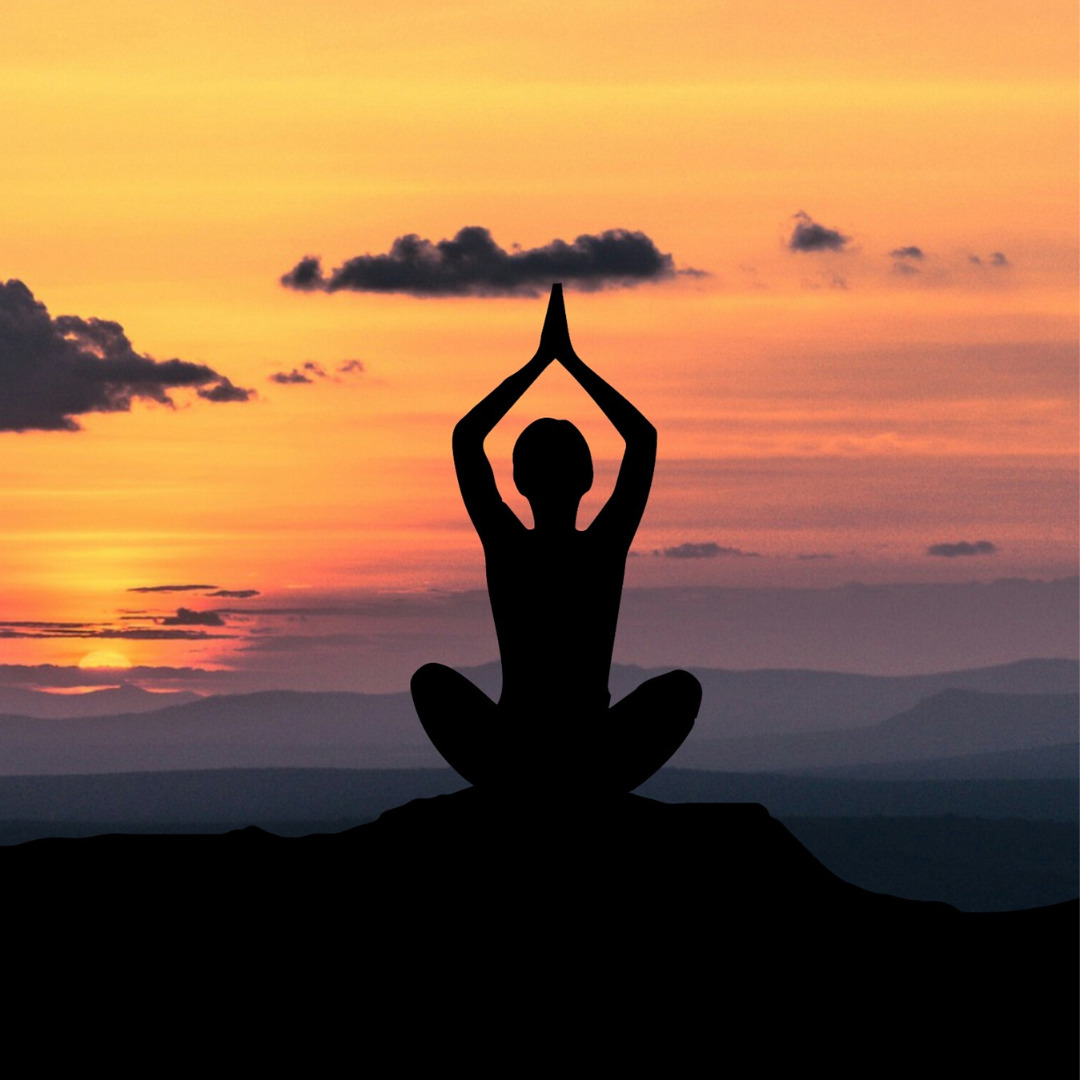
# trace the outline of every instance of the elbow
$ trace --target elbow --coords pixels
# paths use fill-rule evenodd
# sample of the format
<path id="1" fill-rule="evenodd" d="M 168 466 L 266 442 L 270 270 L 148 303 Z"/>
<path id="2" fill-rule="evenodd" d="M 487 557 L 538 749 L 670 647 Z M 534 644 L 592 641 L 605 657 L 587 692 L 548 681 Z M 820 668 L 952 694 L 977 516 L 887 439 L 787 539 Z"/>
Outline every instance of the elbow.
<path id="1" fill-rule="evenodd" d="M 452 444 L 456 447 L 468 441 L 472 431 L 472 425 L 469 424 L 467 416 L 458 421 L 453 430 L 452 437 Z"/>
<path id="2" fill-rule="evenodd" d="M 455 457 L 461 452 L 479 443 L 482 447 L 483 441 L 483 434 L 478 430 L 478 426 L 467 416 L 455 425 L 452 436 L 452 447 Z"/>

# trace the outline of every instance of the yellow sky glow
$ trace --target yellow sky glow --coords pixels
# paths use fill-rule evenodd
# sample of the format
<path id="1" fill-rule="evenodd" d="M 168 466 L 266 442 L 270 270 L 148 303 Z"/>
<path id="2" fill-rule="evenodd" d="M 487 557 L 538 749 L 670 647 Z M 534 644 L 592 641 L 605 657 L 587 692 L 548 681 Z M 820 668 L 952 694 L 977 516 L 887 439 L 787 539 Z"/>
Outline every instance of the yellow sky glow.
<path id="1" fill-rule="evenodd" d="M 51 313 L 117 320 L 140 353 L 207 364 L 258 396 L 247 404 L 210 405 L 178 389 L 174 409 L 138 401 L 130 413 L 80 415 L 81 433 L 1 432 L 5 619 L 107 621 L 140 604 L 149 628 L 180 606 L 213 606 L 198 594 L 130 595 L 131 587 L 198 581 L 275 596 L 293 590 L 458 588 L 483 582 L 477 546 L 462 512 L 447 451 L 453 421 L 530 354 L 542 320 L 543 298 L 451 299 L 289 292 L 277 280 L 307 253 L 329 268 L 413 232 L 435 241 L 480 224 L 506 249 L 617 227 L 642 230 L 681 267 L 709 272 L 633 289 L 567 294 L 576 348 L 654 421 L 662 438 L 656 489 L 638 541 L 642 550 L 709 539 L 769 556 L 740 562 L 631 566 L 630 583 L 662 583 L 675 573 L 735 584 L 1072 573 L 1076 542 L 1077 14 L 1074 4 L 920 0 L 893 7 L 828 0 L 726 7 L 696 2 L 448 5 L 415 0 L 384 10 L 334 0 L 247 3 L 9 2 L 0 47 L 0 122 L 5 133 L 0 280 L 22 279 Z M 552 370 L 488 444 L 501 486 L 520 513 L 506 464 L 516 431 L 537 414 L 579 421 L 598 458 L 598 485 L 582 509 L 587 519 L 610 487 L 619 441 L 564 373 Z M 218 640 L 125 641 L 132 662 L 206 662 L 232 647 Z M 798 210 L 851 238 L 843 251 L 796 253 L 786 247 Z M 1001 548 L 997 560 L 925 560 L 928 543 L 988 536 Z M 86 641 L 11 638 L 0 657 L 79 659 Z M 312 361 L 330 377 L 287 387 L 268 380 Z M 891 252 L 910 245 L 925 253 L 904 272 Z M 835 555 L 831 563 L 791 561 L 813 550 Z"/>

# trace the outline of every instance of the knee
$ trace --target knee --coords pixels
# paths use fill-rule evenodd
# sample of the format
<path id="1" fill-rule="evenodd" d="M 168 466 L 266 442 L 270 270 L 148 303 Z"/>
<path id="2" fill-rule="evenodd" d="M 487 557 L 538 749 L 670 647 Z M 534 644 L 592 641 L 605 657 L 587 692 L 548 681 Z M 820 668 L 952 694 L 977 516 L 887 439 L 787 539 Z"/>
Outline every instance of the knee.
<path id="1" fill-rule="evenodd" d="M 414 701 L 425 698 L 441 685 L 445 685 L 448 675 L 456 674 L 453 670 L 439 663 L 428 663 L 419 668 L 413 675 L 410 682 L 410 689 Z"/>
<path id="2" fill-rule="evenodd" d="M 686 710 L 692 718 L 696 718 L 702 701 L 702 688 L 698 679 L 689 672 L 684 670 L 676 670 L 659 677 L 657 681 L 664 680 L 664 692 L 680 704 L 681 708 Z"/>

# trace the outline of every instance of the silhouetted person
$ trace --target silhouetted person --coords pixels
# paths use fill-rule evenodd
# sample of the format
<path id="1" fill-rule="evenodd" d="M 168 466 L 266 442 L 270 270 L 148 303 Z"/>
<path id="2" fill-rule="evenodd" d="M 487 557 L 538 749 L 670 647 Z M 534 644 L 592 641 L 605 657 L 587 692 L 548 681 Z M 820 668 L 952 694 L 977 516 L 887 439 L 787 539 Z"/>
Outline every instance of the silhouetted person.
<path id="1" fill-rule="evenodd" d="M 489 595 L 501 654 L 503 683 L 498 705 L 463 676 L 442 664 L 426 664 L 412 678 L 412 696 L 420 719 L 432 742 L 452 767 L 475 786 L 510 788 L 543 784 L 580 791 L 628 791 L 642 783 L 666 762 L 690 732 L 701 701 L 701 686 L 689 672 L 676 671 L 651 679 L 610 709 L 609 676 L 627 554 L 648 500 L 655 463 L 656 431 L 637 409 L 579 359 L 570 342 L 561 285 L 554 285 L 537 354 L 474 407 L 454 428 L 453 453 L 461 494 L 485 551 Z M 534 528 L 528 530 L 501 498 L 483 444 L 487 436 L 551 362 L 557 359 L 585 390 L 625 440 L 625 452 L 612 495 L 587 530 L 576 529 L 577 507 L 594 480 L 591 456 L 585 438 L 569 420 L 539 419 L 522 431 L 513 452 L 514 482 L 533 510 Z"/>

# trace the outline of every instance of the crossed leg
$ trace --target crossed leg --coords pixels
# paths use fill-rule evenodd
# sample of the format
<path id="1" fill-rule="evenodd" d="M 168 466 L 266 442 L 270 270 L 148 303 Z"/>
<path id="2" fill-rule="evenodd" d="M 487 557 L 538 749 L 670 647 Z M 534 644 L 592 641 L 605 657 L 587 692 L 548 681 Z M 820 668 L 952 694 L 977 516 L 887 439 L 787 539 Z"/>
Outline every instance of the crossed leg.
<path id="1" fill-rule="evenodd" d="M 441 664 L 429 663 L 417 670 L 411 679 L 411 692 L 416 712 L 425 731 L 438 751 L 455 771 L 474 786 L 484 786 L 491 781 L 491 760 L 498 738 L 498 712 L 496 704 L 467 678 L 451 668 Z"/>
<path id="2" fill-rule="evenodd" d="M 698 680 L 686 671 L 673 671 L 648 680 L 600 717 L 583 717 L 572 726 L 532 730 L 545 719 L 509 716 L 471 682 L 453 669 L 435 663 L 423 666 L 413 676 L 411 687 L 415 709 L 429 738 L 451 767 L 474 786 L 509 788 L 521 782 L 534 786 L 547 783 L 600 792 L 631 791 L 650 777 L 676 752 L 691 730 L 700 707 L 702 691 Z M 573 702 L 567 704 L 566 716 L 546 719 L 551 726 L 573 717 Z"/>
<path id="3" fill-rule="evenodd" d="M 680 747 L 692 729 L 702 701 L 702 689 L 697 679 L 689 672 L 677 670 L 653 678 L 642 684 L 608 711 L 603 742 L 607 745 L 609 787 L 622 792 L 634 790 L 661 768 Z"/>

